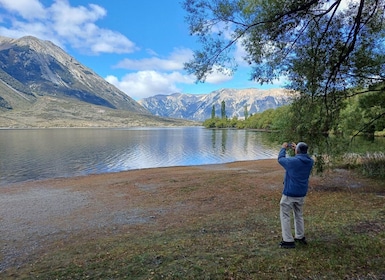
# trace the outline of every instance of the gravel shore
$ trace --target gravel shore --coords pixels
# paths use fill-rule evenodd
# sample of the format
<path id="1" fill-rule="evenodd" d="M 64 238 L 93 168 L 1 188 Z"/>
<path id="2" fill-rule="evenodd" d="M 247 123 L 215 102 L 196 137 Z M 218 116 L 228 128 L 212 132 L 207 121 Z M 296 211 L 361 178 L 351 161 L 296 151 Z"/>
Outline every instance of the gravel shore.
<path id="1" fill-rule="evenodd" d="M 0 198 L 0 206 L 1 226 L 0 233 L 3 246 L 2 254 L 4 258 L 0 266 L 0 271 L 6 268 L 10 265 L 15 265 L 16 260 L 26 258 L 30 254 L 39 249 L 53 236 L 59 237 L 64 235 L 81 226 L 84 222 L 81 218 L 77 220 L 71 218 L 71 223 L 66 223 L 67 217 L 74 213 L 75 211 L 88 206 L 90 202 L 87 194 L 80 192 L 73 192 L 67 189 L 48 189 L 43 187 L 35 187 L 15 192 L 3 193 Z M 14 188 L 19 188 L 15 185 Z"/>

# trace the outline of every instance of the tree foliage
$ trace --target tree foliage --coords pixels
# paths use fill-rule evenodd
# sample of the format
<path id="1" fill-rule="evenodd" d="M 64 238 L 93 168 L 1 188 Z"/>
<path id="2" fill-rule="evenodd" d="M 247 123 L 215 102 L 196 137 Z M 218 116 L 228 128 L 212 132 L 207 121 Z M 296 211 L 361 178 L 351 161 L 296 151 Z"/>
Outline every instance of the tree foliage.
<path id="1" fill-rule="evenodd" d="M 221 104 L 221 118 L 224 119 L 226 118 L 226 108 L 225 101 L 222 101 Z"/>
<path id="2" fill-rule="evenodd" d="M 365 136 L 370 140 L 373 140 L 374 133 L 382 131 L 385 129 L 385 99 L 383 96 L 382 92 L 372 92 L 365 95 L 357 96 L 346 101 L 346 108 L 341 113 L 342 116 L 339 125 L 339 130 L 353 136 L 361 134 Z"/>
<path id="3" fill-rule="evenodd" d="M 244 107 L 244 116 L 245 120 L 247 120 L 249 116 L 249 114 L 248 109 L 246 104 Z"/>
<path id="4" fill-rule="evenodd" d="M 385 68 L 384 20 L 385 0 L 356 0 L 352 1 L 330 0 L 186 0 L 182 3 L 187 13 L 186 19 L 190 27 L 191 34 L 198 36 L 202 49 L 195 51 L 193 60 L 185 64 L 185 68 L 196 76 L 197 80 L 203 82 L 207 76 L 215 70 L 230 73 L 236 70 L 239 62 L 233 57 L 233 52 L 236 48 L 244 50 L 244 59 L 252 68 L 251 79 L 265 84 L 283 76 L 288 79 L 288 87 L 300 93 L 300 97 L 294 103 L 290 110 L 285 128 L 286 137 L 292 135 L 299 139 L 313 142 L 321 153 L 331 153 L 329 133 L 336 133 L 341 125 L 341 112 L 347 105 L 346 100 L 357 95 L 368 95 L 367 99 L 361 99 L 360 108 L 366 112 L 363 131 L 372 131 L 374 122 L 381 123 L 385 114 L 385 108 L 378 102 L 385 99 Z M 377 98 L 371 99 L 370 92 L 375 92 Z M 364 110 L 364 103 L 369 104 Z"/>
<path id="5" fill-rule="evenodd" d="M 325 152 L 330 155 L 333 153 L 343 156 L 354 151 L 358 153 L 355 157 L 348 159 L 347 165 L 355 165 L 359 155 L 361 164 L 360 168 L 364 175 L 377 178 L 384 178 L 384 165 L 385 159 L 383 153 L 377 153 L 384 149 L 373 143 L 374 147 L 369 149 L 370 145 L 363 143 L 361 136 L 360 140 L 361 144 L 352 146 L 352 136 L 359 135 L 374 141 L 374 135 L 385 136 L 385 120 L 382 118 L 376 118 L 373 122 L 372 114 L 376 115 L 378 110 L 385 111 L 385 100 L 381 100 L 382 108 L 377 105 L 373 107 L 371 104 L 379 97 L 378 94 L 372 93 L 367 95 L 359 96 L 346 100 L 344 105 L 338 117 L 336 129 L 333 133 L 333 137 L 318 132 L 319 121 L 312 118 L 312 114 L 317 115 L 322 107 L 323 103 L 318 104 L 308 97 L 307 103 L 301 98 L 288 105 L 254 114 L 245 120 L 239 119 L 235 117 L 231 119 L 211 118 L 204 121 L 203 125 L 207 128 L 223 128 L 254 129 L 266 131 L 270 132 L 270 139 L 276 142 L 295 142 L 299 139 L 308 143 L 310 147 L 310 153 L 316 157 L 315 168 L 316 172 L 322 172 L 325 168 L 326 160 L 330 161 L 330 157 L 324 157 Z M 368 136 L 368 131 L 362 129 L 368 122 L 372 122 L 374 130 Z M 340 157 L 336 157 L 333 159 L 340 159 Z M 307 114 L 302 113 L 307 110 Z"/>
<path id="6" fill-rule="evenodd" d="M 199 81 L 203 81 L 213 69 L 236 70 L 236 64 L 230 51 L 240 44 L 246 52 L 245 60 L 254 67 L 251 78 L 262 83 L 269 82 L 283 75 L 288 76 L 296 90 L 314 95 L 327 93 L 333 88 L 339 90 L 359 84 L 365 84 L 383 79 L 384 61 L 383 44 L 384 34 L 383 26 L 384 0 L 363 0 L 351 2 L 347 8 L 342 9 L 342 0 L 313 0 L 309 1 L 275 0 L 185 0 L 183 5 L 188 14 L 186 18 L 192 35 L 197 35 L 202 45 L 202 49 L 195 52 L 194 59 L 186 64 L 186 69 L 195 74 Z"/>

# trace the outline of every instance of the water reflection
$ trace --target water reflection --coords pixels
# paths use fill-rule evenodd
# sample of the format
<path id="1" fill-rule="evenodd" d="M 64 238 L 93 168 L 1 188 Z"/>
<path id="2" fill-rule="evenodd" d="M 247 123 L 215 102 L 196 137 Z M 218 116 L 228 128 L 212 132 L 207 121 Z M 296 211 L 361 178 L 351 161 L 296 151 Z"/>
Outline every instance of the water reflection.
<path id="1" fill-rule="evenodd" d="M 264 141 L 265 134 L 251 131 L 237 130 L 210 130 L 199 127 L 185 127 L 183 128 L 144 128 L 122 129 L 58 129 L 14 130 L 0 130 L 0 185 L 21 181 L 57 177 L 66 177 L 96 173 L 113 172 L 143 168 L 221 163 L 242 160 L 250 160 L 276 157 L 277 147 L 273 147 Z"/>

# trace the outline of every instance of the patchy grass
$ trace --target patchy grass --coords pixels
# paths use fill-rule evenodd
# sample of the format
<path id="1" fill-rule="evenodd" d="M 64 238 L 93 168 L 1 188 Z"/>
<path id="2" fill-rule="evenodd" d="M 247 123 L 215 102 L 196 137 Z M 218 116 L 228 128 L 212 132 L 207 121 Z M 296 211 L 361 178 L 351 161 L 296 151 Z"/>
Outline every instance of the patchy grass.
<path id="1" fill-rule="evenodd" d="M 385 154 L 382 152 L 368 152 L 364 154 L 355 154 L 353 153 L 345 155 L 344 160 L 343 158 L 343 163 L 347 168 L 351 168 L 356 169 L 364 176 L 370 178 L 381 180 L 385 179 Z"/>
<path id="2" fill-rule="evenodd" d="M 204 279 L 385 279 L 385 187 L 383 182 L 360 178 L 349 171 L 343 170 L 326 174 L 323 178 L 313 176 L 305 208 L 306 234 L 309 244 L 292 250 L 277 248 L 280 240 L 279 203 L 283 171 L 277 166 L 259 167 L 255 170 L 245 169 L 210 170 L 178 173 L 168 169 L 168 176 L 159 177 L 155 175 L 135 184 L 139 187 L 151 185 L 151 190 L 145 189 L 135 195 L 146 194 L 145 198 L 134 205 L 149 209 L 163 209 L 154 217 L 154 222 L 103 229 L 87 228 L 76 232 L 66 238 L 49 244 L 45 250 L 34 256 L 33 260 L 18 268 L 11 268 L 0 274 L 4 279 Z M 108 191 L 116 190 L 112 185 Z M 128 188 L 122 184 L 119 188 Z"/>
<path id="3" fill-rule="evenodd" d="M 385 154 L 383 153 L 374 153 L 370 154 L 367 154 L 364 158 L 363 156 L 362 164 L 361 168 L 360 168 L 363 174 L 364 175 L 371 178 L 384 179 L 385 179 Z"/>

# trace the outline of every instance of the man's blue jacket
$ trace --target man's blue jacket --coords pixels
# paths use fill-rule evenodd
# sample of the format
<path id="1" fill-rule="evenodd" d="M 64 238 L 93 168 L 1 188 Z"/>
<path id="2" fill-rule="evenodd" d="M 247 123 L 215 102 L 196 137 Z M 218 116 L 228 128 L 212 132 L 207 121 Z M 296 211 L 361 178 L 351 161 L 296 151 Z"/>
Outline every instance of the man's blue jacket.
<path id="1" fill-rule="evenodd" d="M 302 197 L 306 196 L 308 189 L 308 185 L 310 173 L 314 163 L 313 159 L 307 154 L 297 154 L 293 157 L 286 158 L 286 149 L 282 148 L 279 153 L 278 157 L 278 161 L 281 166 L 283 166 L 286 171 L 284 181 L 284 185 L 283 194 L 288 196 L 295 197 Z"/>

